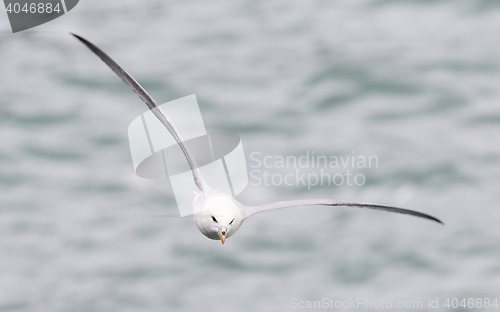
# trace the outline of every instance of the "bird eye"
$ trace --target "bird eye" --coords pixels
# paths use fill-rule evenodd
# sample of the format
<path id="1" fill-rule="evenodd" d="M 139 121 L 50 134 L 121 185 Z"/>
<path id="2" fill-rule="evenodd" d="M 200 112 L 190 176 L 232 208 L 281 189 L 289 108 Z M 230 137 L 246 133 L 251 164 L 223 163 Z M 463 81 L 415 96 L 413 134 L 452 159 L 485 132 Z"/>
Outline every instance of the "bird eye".
<path id="1" fill-rule="evenodd" d="M 217 222 L 217 221 L 215 217 L 213 216 L 212 215 L 212 219 L 216 224 Z"/>
<path id="2" fill-rule="evenodd" d="M 233 223 L 234 219 L 229 223 L 231 225 Z"/>

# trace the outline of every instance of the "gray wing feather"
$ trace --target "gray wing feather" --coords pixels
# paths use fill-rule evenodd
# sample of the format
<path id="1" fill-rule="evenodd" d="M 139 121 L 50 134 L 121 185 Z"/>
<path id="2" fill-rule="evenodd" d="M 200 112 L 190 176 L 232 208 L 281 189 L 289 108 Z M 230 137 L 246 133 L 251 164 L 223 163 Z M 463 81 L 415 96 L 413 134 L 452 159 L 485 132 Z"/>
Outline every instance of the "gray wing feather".
<path id="1" fill-rule="evenodd" d="M 246 207 L 246 218 L 254 214 L 266 211 L 283 208 L 289 207 L 302 206 L 315 205 L 338 206 L 356 207 L 372 209 L 377 210 L 381 210 L 398 213 L 410 215 L 434 221 L 444 225 L 442 221 L 430 215 L 415 211 L 406 209 L 383 205 L 368 203 L 347 202 L 341 201 L 336 201 L 324 199 L 313 199 L 309 200 L 302 200 L 286 201 L 276 202 L 268 204 L 257 206 L 250 207 Z"/>
<path id="2" fill-rule="evenodd" d="M 134 78 L 133 78 L 105 53 L 89 41 L 75 34 L 72 34 L 98 56 L 134 91 L 155 115 L 159 120 L 167 129 L 179 145 L 186 158 L 189 165 L 193 173 L 194 180 L 199 189 L 203 191 L 206 185 L 197 166 L 194 158 L 185 145 L 177 129 L 170 119 L 161 109 L 154 100 Z"/>

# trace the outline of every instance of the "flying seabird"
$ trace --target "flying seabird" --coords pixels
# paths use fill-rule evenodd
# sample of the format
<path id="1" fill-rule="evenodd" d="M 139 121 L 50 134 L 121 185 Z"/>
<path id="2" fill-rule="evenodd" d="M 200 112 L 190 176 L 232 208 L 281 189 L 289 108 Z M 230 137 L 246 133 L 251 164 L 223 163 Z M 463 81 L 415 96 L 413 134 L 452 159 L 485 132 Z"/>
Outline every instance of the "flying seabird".
<path id="1" fill-rule="evenodd" d="M 201 233 L 211 239 L 221 240 L 222 244 L 238 230 L 244 220 L 255 214 L 280 208 L 315 205 L 336 206 L 359 207 L 392 212 L 410 215 L 434 221 L 444 225 L 442 221 L 430 215 L 412 210 L 377 204 L 340 201 L 328 199 L 314 199 L 283 201 L 256 206 L 247 206 L 239 202 L 232 196 L 209 187 L 204 180 L 194 158 L 185 144 L 179 132 L 171 120 L 137 81 L 133 78 L 105 53 L 89 41 L 75 34 L 72 34 L 98 56 L 133 90 L 167 129 L 179 145 L 192 171 L 194 182 L 199 190 L 196 194 L 193 203 L 194 220 Z"/>

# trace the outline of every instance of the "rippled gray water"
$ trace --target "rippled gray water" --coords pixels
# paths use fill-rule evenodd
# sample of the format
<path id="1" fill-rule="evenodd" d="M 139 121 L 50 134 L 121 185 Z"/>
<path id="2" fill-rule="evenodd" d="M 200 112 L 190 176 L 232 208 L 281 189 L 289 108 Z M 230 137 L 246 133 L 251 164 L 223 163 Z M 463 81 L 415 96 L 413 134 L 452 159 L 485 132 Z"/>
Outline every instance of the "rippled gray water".
<path id="1" fill-rule="evenodd" d="M 500 213 L 498 207 L 500 199 L 500 5 L 495 0 L 461 1 L 235 1 L 119 1 L 82 0 L 73 11 L 54 21 L 29 31 L 11 35 L 5 14 L 0 37 L 0 311 L 285 311 L 293 309 L 291 301 L 362 299 L 376 301 L 423 301 L 422 311 L 443 311 L 446 298 L 500 298 Z M 191 218 L 149 218 L 154 214 L 173 214 L 177 212 L 170 182 L 145 180 L 134 175 L 127 139 L 127 124 L 147 108 L 96 56 L 70 36 L 69 31 L 82 35 L 102 48 L 129 72 L 161 103 L 195 93 L 208 131 L 233 131 L 241 136 L 249 166 L 255 164 L 249 155 L 299 157 L 313 151 L 318 155 L 377 155 L 378 166 L 351 170 L 367 177 L 364 186 L 350 186 L 250 185 L 238 198 L 245 203 L 256 204 L 285 199 L 328 198 L 373 202 L 405 207 L 433 214 L 446 222 L 445 227 L 412 217 L 350 208 L 296 208 L 270 212 L 250 218 L 224 246 L 201 235 Z M 271 175 L 293 174 L 296 168 L 259 168 Z M 439 309 L 428 309 L 428 300 L 439 300 Z M 326 169 L 331 173 L 346 173 L 342 169 Z"/>

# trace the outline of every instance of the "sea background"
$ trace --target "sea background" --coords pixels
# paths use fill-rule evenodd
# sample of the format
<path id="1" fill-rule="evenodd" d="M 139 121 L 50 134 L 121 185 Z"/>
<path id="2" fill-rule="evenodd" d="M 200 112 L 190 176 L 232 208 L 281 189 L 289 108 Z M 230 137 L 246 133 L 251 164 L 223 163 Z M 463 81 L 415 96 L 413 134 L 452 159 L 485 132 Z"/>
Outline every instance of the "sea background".
<path id="1" fill-rule="evenodd" d="M 486 310 L 443 307 L 447 298 L 499 298 L 500 289 L 500 2 L 491 0 L 466 0 L 220 1 L 112 1 L 82 0 L 70 13 L 34 29 L 12 34 L 6 13 L 0 13 L 0 311 L 295 311 L 292 302 L 331 299 L 335 301 L 363 300 L 392 303 L 422 301 L 423 307 L 405 309 L 411 311 Z M 132 91 L 69 32 L 77 33 L 98 45 L 139 81 L 160 104 L 195 93 L 208 131 L 232 131 L 241 137 L 249 167 L 256 164 L 249 155 L 299 157 L 309 152 L 329 156 L 378 156 L 378 167 L 348 169 L 366 176 L 366 183 L 359 186 L 250 185 L 237 198 L 247 205 L 302 198 L 325 198 L 379 203 L 419 210 L 443 219 L 445 226 L 408 216 L 354 208 L 313 207 L 284 209 L 252 216 L 224 246 L 201 235 L 191 218 L 155 218 L 156 213 L 173 215 L 178 211 L 169 181 L 144 180 L 134 174 L 127 137 L 127 125 L 147 108 Z M 259 168 L 277 176 L 295 172 L 296 168 Z M 346 173 L 347 168 L 326 169 L 330 174 Z M 428 308 L 428 301 L 440 300 L 438 309 Z M 363 304 L 356 309 L 331 309 L 365 311 Z"/>

